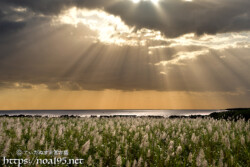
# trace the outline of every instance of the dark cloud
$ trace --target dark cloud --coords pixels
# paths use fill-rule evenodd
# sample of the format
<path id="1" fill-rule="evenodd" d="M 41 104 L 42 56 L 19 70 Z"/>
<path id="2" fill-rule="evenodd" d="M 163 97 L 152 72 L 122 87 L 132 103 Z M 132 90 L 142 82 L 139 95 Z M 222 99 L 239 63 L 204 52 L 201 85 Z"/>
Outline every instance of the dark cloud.
<path id="1" fill-rule="evenodd" d="M 0 8 L 0 37 L 5 36 L 6 34 L 6 36 L 10 34 L 19 30 L 24 27 L 26 23 L 21 21 L 12 21 L 5 18 L 7 16 Z"/>
<path id="2" fill-rule="evenodd" d="M 176 37 L 184 34 L 193 32 L 199 35 L 206 33 L 209 34 L 238 31 L 249 30 L 250 28 L 250 14 L 249 10 L 250 6 L 250 1 L 246 0 L 229 0 L 231 1 L 225 0 L 220 1 L 208 0 L 207 1 L 201 0 L 195 0 L 192 2 L 186 2 L 179 0 L 167 0 L 165 1 L 160 1 L 158 8 L 147 1 L 143 1 L 136 6 L 133 4 L 127 2 L 123 2 L 117 3 L 107 8 L 109 12 L 120 16 L 127 24 L 141 28 L 147 28 L 159 30 L 169 37 Z M 130 8 L 129 12 L 126 10 Z"/>
<path id="3" fill-rule="evenodd" d="M 219 1 L 215 0 L 195 0 L 191 2 L 187 2 L 182 0 L 160 0 L 158 6 L 149 1 L 142 1 L 136 4 L 128 0 L 90 0 L 39 0 L 35 1 L 25 0 L 1 0 L 1 3 L 14 6 L 21 6 L 46 15 L 51 15 L 58 14 L 63 10 L 73 6 L 76 6 L 80 8 L 97 8 L 102 9 L 110 13 L 121 17 L 127 25 L 134 26 L 138 29 L 145 28 L 159 30 L 169 37 L 176 37 L 188 33 L 195 33 L 199 35 L 206 33 L 211 34 L 229 32 L 236 32 L 250 29 L 250 0 L 223 0 Z"/>
<path id="4" fill-rule="evenodd" d="M 59 14 L 62 10 L 67 9 L 74 6 L 82 8 L 103 8 L 112 3 L 117 2 L 114 0 L 69 0 L 39 0 L 35 1 L 27 0 L 1 0 L 0 3 L 7 4 L 18 7 L 18 6 L 28 8 L 34 11 L 34 12 L 38 12 L 44 14 L 50 15 Z"/>
<path id="5" fill-rule="evenodd" d="M 7 34 L 15 32 L 19 30 L 25 26 L 25 22 L 17 22 L 5 21 L 1 21 L 0 19 L 0 36 L 9 35 Z"/>
<path id="6" fill-rule="evenodd" d="M 61 12 L 64 8 L 66 8 L 70 7 L 71 2 L 68 0 L 40 0 L 36 1 L 24 0 L 1 0 L 0 3 L 0 4 L 4 4 L 5 6 L 20 7 L 28 8 L 34 11 L 35 12 L 37 12 L 45 14 L 57 14 Z"/>

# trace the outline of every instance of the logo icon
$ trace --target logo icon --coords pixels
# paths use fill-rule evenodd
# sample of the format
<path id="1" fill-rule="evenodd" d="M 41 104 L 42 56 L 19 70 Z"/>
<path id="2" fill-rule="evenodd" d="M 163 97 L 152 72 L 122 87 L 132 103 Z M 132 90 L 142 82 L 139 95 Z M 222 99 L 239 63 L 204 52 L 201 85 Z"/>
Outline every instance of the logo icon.
<path id="1" fill-rule="evenodd" d="M 16 152 L 17 155 L 20 156 L 23 154 L 22 150 L 18 149 Z"/>

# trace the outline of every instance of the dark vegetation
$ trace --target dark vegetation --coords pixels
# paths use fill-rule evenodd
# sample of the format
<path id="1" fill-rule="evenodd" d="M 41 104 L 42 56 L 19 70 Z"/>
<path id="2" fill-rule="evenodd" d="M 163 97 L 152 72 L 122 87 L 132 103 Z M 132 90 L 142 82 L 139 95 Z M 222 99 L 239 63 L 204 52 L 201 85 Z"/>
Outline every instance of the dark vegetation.
<path id="1" fill-rule="evenodd" d="M 250 119 L 250 108 L 233 108 L 229 109 L 224 110 L 226 111 L 218 112 L 214 112 L 208 115 L 197 115 L 183 116 L 173 115 L 169 117 L 170 119 L 181 118 L 189 118 L 193 119 L 200 118 L 205 118 L 222 119 L 231 120 L 235 121 L 241 119 L 243 119 L 247 121 Z"/>
<path id="2" fill-rule="evenodd" d="M 209 115 L 192 115 L 188 116 L 178 115 L 173 115 L 169 116 L 170 119 L 181 118 L 189 118 L 193 119 L 200 118 L 208 118 L 219 119 L 236 120 L 243 119 L 247 121 L 250 119 L 250 108 L 232 108 L 230 109 L 226 109 L 225 111 L 219 112 L 214 112 Z M 124 117 L 128 117 L 143 118 L 147 117 L 148 118 L 165 118 L 162 116 L 157 116 L 151 115 L 145 116 L 127 115 L 101 115 L 100 118 L 107 118 Z M 10 115 L 6 114 L 4 115 L 0 115 L 0 117 L 43 117 L 40 115 L 22 115 L 24 114 L 16 115 Z M 65 118 L 78 118 L 81 116 L 75 115 L 62 115 L 58 117 Z M 94 115 L 89 116 L 92 118 L 96 118 L 98 116 Z M 49 117 L 47 116 L 42 116 L 45 117 Z"/>
<path id="3" fill-rule="evenodd" d="M 231 108 L 233 109 L 228 109 L 224 112 L 215 112 L 210 114 L 209 117 L 216 119 L 227 119 L 232 120 L 245 119 L 247 122 L 250 118 L 250 108 Z"/>

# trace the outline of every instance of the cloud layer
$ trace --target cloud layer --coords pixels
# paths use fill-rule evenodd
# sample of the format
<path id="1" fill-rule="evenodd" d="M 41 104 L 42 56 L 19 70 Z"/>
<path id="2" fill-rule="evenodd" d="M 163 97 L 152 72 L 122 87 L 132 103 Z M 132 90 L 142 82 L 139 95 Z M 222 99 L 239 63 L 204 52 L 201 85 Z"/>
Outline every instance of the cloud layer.
<path id="1" fill-rule="evenodd" d="M 96 34 L 83 25 L 76 27 L 69 25 L 61 25 L 51 26 L 48 22 L 44 22 L 39 26 L 35 24 L 28 25 L 24 30 L 17 33 L 13 39 L 0 45 L 0 80 L 2 87 L 9 88 L 5 85 L 13 85 L 13 88 L 23 88 L 10 83 L 18 83 L 18 85 L 39 85 L 43 84 L 52 90 L 60 89 L 71 90 L 96 90 L 113 89 L 129 91 L 134 90 L 182 91 L 213 91 L 228 92 L 242 90 L 250 90 L 250 82 L 249 71 L 250 61 L 249 54 L 250 50 L 249 43 L 233 43 L 230 39 L 235 41 L 235 37 L 223 40 L 215 36 L 211 39 L 205 39 L 206 43 L 193 45 L 201 40 L 193 38 L 193 44 L 179 43 L 179 39 L 171 40 L 169 44 L 163 46 L 150 48 L 147 46 L 129 46 L 107 45 L 87 37 L 85 35 Z M 232 45 L 221 46 L 218 50 L 207 44 L 216 39 Z M 238 40 L 244 39 L 246 36 L 239 36 Z"/>
<path id="2" fill-rule="evenodd" d="M 154 4 L 149 1 L 143 1 L 136 4 L 128 0 L 38 0 L 34 1 L 28 0 L 0 0 L 0 88 L 34 88 L 34 85 L 43 85 L 52 90 L 60 89 L 71 90 L 102 90 L 106 89 L 131 90 L 185 91 L 215 91 L 228 92 L 242 90 L 249 93 L 250 87 L 249 71 L 250 61 L 249 57 L 250 47 L 249 32 L 244 35 L 237 33 L 237 37 L 229 34 L 222 36 L 215 35 L 211 36 L 192 36 L 184 39 L 176 37 L 191 33 L 200 35 L 230 32 L 238 32 L 250 29 L 250 0 L 195 0 L 191 2 L 176 0 L 159 1 L 159 4 Z M 129 27 L 134 27 L 134 36 L 129 38 L 141 41 L 141 36 L 146 36 L 147 32 L 136 37 L 140 33 L 139 29 L 159 30 L 167 38 L 157 40 L 147 37 L 144 45 L 130 46 L 121 46 L 104 43 L 97 40 L 97 33 L 86 25 L 80 23 L 75 27 L 71 25 L 53 23 L 53 19 L 72 7 L 88 9 L 98 9 L 120 17 Z M 115 32 L 119 35 L 128 38 L 129 34 Z"/>
<path id="3" fill-rule="evenodd" d="M 86 8 L 90 9 L 97 8 L 118 16 L 128 25 L 136 27 L 138 29 L 145 28 L 159 30 L 168 37 L 176 37 L 188 33 L 195 33 L 199 35 L 204 34 L 212 34 L 228 32 L 236 32 L 248 30 L 250 29 L 250 0 L 195 0 L 191 1 L 175 0 L 160 0 L 158 4 L 155 4 L 149 1 L 142 1 L 136 4 L 128 0 L 83 0 L 39 0 L 35 1 L 25 0 L 1 0 L 0 5 L 26 8 L 36 13 L 39 13 L 45 15 L 59 15 L 62 11 L 71 7 Z"/>

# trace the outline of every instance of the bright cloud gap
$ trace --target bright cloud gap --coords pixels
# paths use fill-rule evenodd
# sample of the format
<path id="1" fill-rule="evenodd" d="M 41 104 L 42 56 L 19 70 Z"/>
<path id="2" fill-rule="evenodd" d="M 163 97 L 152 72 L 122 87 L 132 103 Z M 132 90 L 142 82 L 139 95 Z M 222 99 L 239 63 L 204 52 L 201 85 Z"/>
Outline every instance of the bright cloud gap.
<path id="1" fill-rule="evenodd" d="M 137 3 L 146 1 L 151 2 L 155 4 L 156 4 L 160 1 L 158 0 L 132 0 L 133 3 Z"/>
<path id="2" fill-rule="evenodd" d="M 123 22 L 120 17 L 115 16 L 99 10 L 84 10 L 75 8 L 71 8 L 58 17 L 55 18 L 54 22 L 72 25 L 76 27 L 80 24 L 87 26 L 91 30 L 97 32 L 98 36 L 96 38 L 95 42 L 101 42 L 107 44 L 114 44 L 122 46 L 124 45 L 135 46 L 145 46 L 148 40 L 165 40 L 160 31 L 157 31 L 144 28 L 140 30 L 135 30 L 134 27 L 130 27 Z"/>

